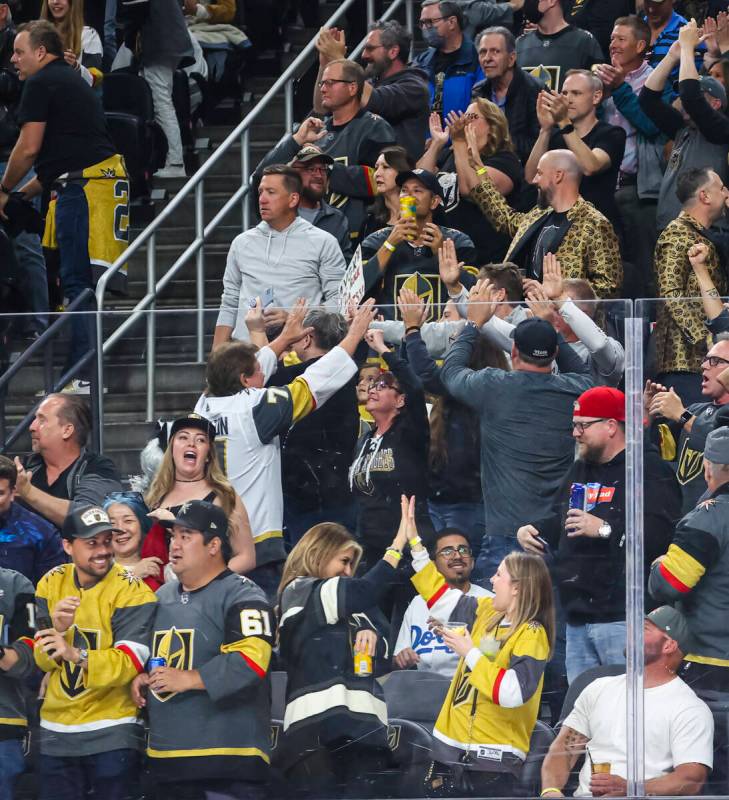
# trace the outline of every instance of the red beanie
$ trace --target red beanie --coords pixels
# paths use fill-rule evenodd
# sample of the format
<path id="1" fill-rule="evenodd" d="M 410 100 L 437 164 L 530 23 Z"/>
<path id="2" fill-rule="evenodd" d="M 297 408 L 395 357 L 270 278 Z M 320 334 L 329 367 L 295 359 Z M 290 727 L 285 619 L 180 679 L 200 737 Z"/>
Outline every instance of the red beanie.
<path id="1" fill-rule="evenodd" d="M 619 390 L 611 387 L 600 386 L 592 388 L 586 391 L 575 401 L 574 406 L 573 416 L 590 417 L 612 419 L 619 421 L 625 421 L 625 394 Z"/>

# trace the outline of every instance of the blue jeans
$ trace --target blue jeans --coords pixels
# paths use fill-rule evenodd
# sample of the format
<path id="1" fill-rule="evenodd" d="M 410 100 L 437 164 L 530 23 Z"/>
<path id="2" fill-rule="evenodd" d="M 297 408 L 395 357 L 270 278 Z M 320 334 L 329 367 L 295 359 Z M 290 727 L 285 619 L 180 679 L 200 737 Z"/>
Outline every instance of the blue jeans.
<path id="1" fill-rule="evenodd" d="M 495 574 L 498 567 L 505 557 L 513 551 L 520 551 L 521 549 L 515 537 L 498 535 L 490 535 L 486 534 L 483 538 L 472 579 L 473 582 L 487 589 L 491 589 L 490 579 Z"/>
<path id="2" fill-rule="evenodd" d="M 140 752 L 130 749 L 119 749 L 87 756 L 67 757 L 51 756 L 43 754 L 39 757 L 40 787 L 39 800 L 84 800 L 90 794 L 100 800 L 137 800 L 141 794 L 140 776 L 141 770 Z"/>
<path id="3" fill-rule="evenodd" d="M 445 528 L 456 528 L 463 532 L 467 537 L 472 550 L 474 560 L 477 559 L 485 533 L 485 520 L 483 503 L 444 503 L 428 500 L 428 510 L 436 533 Z"/>
<path id="4" fill-rule="evenodd" d="M 625 664 L 625 656 L 627 629 L 626 621 L 578 625 L 566 624 L 566 664 L 567 678 L 569 683 L 586 670 L 600 665 Z"/>
<path id="5" fill-rule="evenodd" d="M 56 221 L 56 237 L 59 250 L 60 273 L 64 294 L 71 302 L 86 288 L 93 288 L 93 280 L 88 248 L 89 224 L 89 210 L 86 196 L 81 185 L 77 183 L 70 183 L 57 190 Z M 91 341 L 92 315 L 78 312 L 91 310 L 88 305 L 76 310 L 71 321 L 72 336 L 70 350 L 65 368 L 71 367 L 90 349 Z M 78 377 L 82 377 L 91 368 L 87 367 Z"/>
<path id="6" fill-rule="evenodd" d="M 12 800 L 14 788 L 17 779 L 25 770 L 25 761 L 23 753 L 23 741 L 19 739 L 9 739 L 0 742 L 0 800 Z"/>
<path id="7" fill-rule="evenodd" d="M 46 266 L 40 237 L 34 233 L 22 232 L 13 239 L 13 245 L 18 263 L 23 272 L 25 290 L 29 307 L 34 316 L 28 319 L 28 327 L 41 333 L 47 327 L 49 306 Z M 36 175 L 32 169 L 18 184 L 17 189 L 21 188 Z M 40 211 L 40 195 L 30 201 L 36 209 Z M 6 162 L 0 162 L 0 176 L 5 172 Z"/>

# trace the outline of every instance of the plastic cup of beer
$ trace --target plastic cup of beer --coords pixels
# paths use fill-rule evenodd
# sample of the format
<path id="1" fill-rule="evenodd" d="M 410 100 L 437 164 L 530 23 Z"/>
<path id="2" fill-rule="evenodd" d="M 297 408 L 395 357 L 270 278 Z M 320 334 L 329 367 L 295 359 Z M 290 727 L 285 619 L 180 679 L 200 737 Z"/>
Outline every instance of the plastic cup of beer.
<path id="1" fill-rule="evenodd" d="M 611 769 L 611 762 L 591 762 L 591 770 L 592 774 L 609 774 Z"/>
<path id="2" fill-rule="evenodd" d="M 444 622 L 442 627 L 458 635 L 462 636 L 466 634 L 467 630 L 467 624 L 464 622 L 452 621 Z"/>

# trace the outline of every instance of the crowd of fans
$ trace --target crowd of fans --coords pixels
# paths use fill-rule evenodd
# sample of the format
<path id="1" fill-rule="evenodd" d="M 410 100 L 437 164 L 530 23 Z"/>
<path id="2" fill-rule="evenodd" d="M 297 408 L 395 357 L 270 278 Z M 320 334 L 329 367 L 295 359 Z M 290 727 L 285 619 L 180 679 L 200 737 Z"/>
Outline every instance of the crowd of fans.
<path id="1" fill-rule="evenodd" d="M 396 669 L 448 680 L 415 796 L 508 796 L 517 793 L 537 719 L 563 722 L 542 763 L 541 796 L 562 796 L 581 756 L 578 795 L 626 794 L 626 678 L 612 673 L 594 681 L 560 714 L 568 683 L 577 686 L 587 670 L 625 664 L 627 511 L 625 360 L 619 314 L 608 301 L 653 296 L 645 393 L 644 511 L 646 780 L 650 794 L 699 795 L 714 765 L 713 717 L 705 701 L 729 691 L 727 548 L 729 533 L 729 313 L 721 300 L 729 285 L 727 66 L 729 25 L 726 3 L 647 0 L 637 11 L 630 2 L 423 0 L 418 21 L 426 48 L 409 64 L 411 36 L 396 20 L 373 23 L 359 64 L 348 59 L 344 30 L 322 29 L 312 113 L 265 156 L 253 176 L 261 222 L 232 241 L 205 384 L 194 410 L 164 425 L 142 453 L 143 472 L 128 491 L 112 460 L 88 450 L 90 411 L 78 393 L 48 395 L 31 424 L 32 456 L 0 460 L 0 785 L 8 798 L 25 766 L 21 744 L 42 678 L 36 768 L 40 797 L 221 797 L 398 795 L 399 778 L 388 736 L 387 680 Z M 93 91 L 98 40 L 81 33 L 89 59 L 64 49 L 59 35 L 79 38 L 73 3 L 49 0 L 42 21 L 17 34 L 14 58 L 27 85 L 20 109 L 21 132 L 0 184 L 0 211 L 33 166 L 42 184 L 61 175 L 47 147 L 54 79 L 83 106 Z M 88 187 L 124 165 L 92 124 L 73 180 L 60 188 L 54 218 L 66 273 L 82 287 L 75 251 L 84 236 L 69 221 L 85 201 L 89 227 L 118 206 Z M 270 672 L 287 673 L 279 737 L 271 741 Z M 70 84 L 65 69 L 78 63 L 81 80 Z M 75 331 L 75 356 L 87 331 Z"/>

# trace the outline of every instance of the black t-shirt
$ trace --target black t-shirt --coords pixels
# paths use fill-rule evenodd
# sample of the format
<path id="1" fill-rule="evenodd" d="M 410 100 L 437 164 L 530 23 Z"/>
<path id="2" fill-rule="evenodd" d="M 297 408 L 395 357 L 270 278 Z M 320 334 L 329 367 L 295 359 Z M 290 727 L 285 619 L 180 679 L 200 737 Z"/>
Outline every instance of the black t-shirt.
<path id="1" fill-rule="evenodd" d="M 605 151 L 611 159 L 611 166 L 599 174 L 583 177 L 580 189 L 580 193 L 584 199 L 590 202 L 607 217 L 617 230 L 620 224 L 620 218 L 615 200 L 618 172 L 623 159 L 626 137 L 624 129 L 604 122 L 598 121 L 588 134 L 583 138 L 583 142 L 592 149 L 599 148 Z M 549 149 L 569 149 L 565 143 L 563 135 L 555 128 L 550 138 Z"/>
<path id="2" fill-rule="evenodd" d="M 534 237 L 527 268 L 528 275 L 541 281 L 542 275 L 542 267 L 544 256 L 548 253 L 555 253 L 561 240 L 560 231 L 562 226 L 566 224 L 567 216 L 566 212 L 559 212 L 553 211 L 544 218 L 542 227 Z"/>
<path id="3" fill-rule="evenodd" d="M 433 64 L 435 74 L 443 73 L 447 71 L 450 66 L 457 62 L 461 55 L 460 48 L 456 50 L 448 53 L 443 53 L 439 50 L 436 54 Z"/>
<path id="4" fill-rule="evenodd" d="M 108 134 L 100 98 L 75 70 L 62 59 L 55 59 L 25 81 L 18 114 L 20 125 L 30 122 L 45 122 L 46 126 L 41 149 L 35 161 L 35 169 L 42 184 L 47 187 L 62 174 L 83 169 L 112 156 L 116 151 Z"/>
<path id="5" fill-rule="evenodd" d="M 474 203 L 460 193 L 453 154 L 449 149 L 439 161 L 438 179 L 445 195 L 444 207 L 445 219 L 448 226 L 466 233 L 472 240 L 476 248 L 476 266 L 503 261 L 512 237 L 496 231 L 488 220 Z M 519 208 L 518 200 L 522 193 L 523 181 L 523 168 L 515 152 L 503 150 L 484 159 L 484 165 L 499 170 L 512 180 L 514 187 L 511 193 L 505 198 L 512 207 Z"/>
<path id="6" fill-rule="evenodd" d="M 618 17 L 635 14 L 635 0 L 571 0 L 571 7 L 569 11 L 565 7 L 565 17 L 568 22 L 592 33 L 595 37 L 606 55 L 609 53 L 610 38 L 615 21 Z"/>

